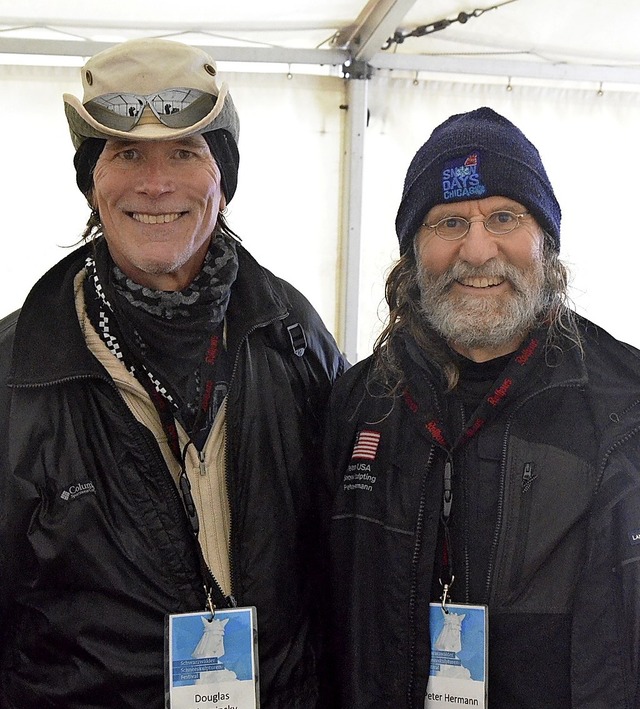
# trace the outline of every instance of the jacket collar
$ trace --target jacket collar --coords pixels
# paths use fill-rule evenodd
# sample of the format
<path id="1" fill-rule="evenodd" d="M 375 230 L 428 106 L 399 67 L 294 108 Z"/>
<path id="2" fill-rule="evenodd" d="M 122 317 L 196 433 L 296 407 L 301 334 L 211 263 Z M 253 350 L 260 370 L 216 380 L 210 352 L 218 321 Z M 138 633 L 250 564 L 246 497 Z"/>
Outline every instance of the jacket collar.
<path id="1" fill-rule="evenodd" d="M 46 273 L 34 286 L 28 295 L 20 312 L 16 326 L 10 381 L 13 385 L 35 385 L 46 384 L 74 377 L 99 376 L 102 370 L 87 349 L 75 309 L 74 278 L 83 267 L 91 246 L 84 245 L 67 256 Z"/>
<path id="2" fill-rule="evenodd" d="M 556 347 L 547 345 L 546 340 L 548 331 L 548 327 L 542 327 L 533 333 L 541 343 L 543 350 L 538 363 L 525 383 L 523 388 L 529 391 L 535 391 L 558 386 L 581 385 L 588 381 L 588 372 L 579 348 L 566 338 Z M 408 378 L 418 384 L 418 389 L 424 389 L 427 380 L 436 382 L 436 389 L 444 389 L 446 385 L 442 374 L 425 356 L 411 338 L 405 337 L 403 343 L 404 355 L 403 353 L 404 365 L 412 374 Z"/>
<path id="3" fill-rule="evenodd" d="M 280 280 L 258 263 L 244 247 L 238 245 L 237 249 L 239 262 L 238 275 L 232 286 L 230 300 L 227 311 L 227 346 L 230 353 L 234 354 L 246 336 L 253 330 L 286 317 L 290 307 Z"/>
<path id="4" fill-rule="evenodd" d="M 104 370 L 87 348 L 77 315 L 75 305 L 74 279 L 83 267 L 92 245 L 84 245 L 67 256 L 46 273 L 34 286 L 27 297 L 18 317 L 9 382 L 14 385 L 33 386 L 60 382 L 71 378 L 105 376 Z M 232 287 L 230 303 L 227 311 L 228 323 L 228 343 L 230 351 L 234 352 L 249 332 L 256 328 L 285 317 L 287 313 L 287 302 L 278 280 L 256 262 L 246 249 L 238 245 L 239 270 L 237 278 Z"/>

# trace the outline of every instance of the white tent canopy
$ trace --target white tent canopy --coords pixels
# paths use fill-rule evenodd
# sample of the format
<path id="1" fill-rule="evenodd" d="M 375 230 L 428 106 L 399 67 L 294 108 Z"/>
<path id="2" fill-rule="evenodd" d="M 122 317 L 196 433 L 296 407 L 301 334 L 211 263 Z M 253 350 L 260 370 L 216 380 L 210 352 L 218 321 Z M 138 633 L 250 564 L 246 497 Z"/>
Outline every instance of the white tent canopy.
<path id="1" fill-rule="evenodd" d="M 0 316 L 18 307 L 36 278 L 78 241 L 88 210 L 74 184 L 73 153 L 63 114 L 61 96 L 65 90 L 81 95 L 78 67 L 96 51 L 133 36 L 162 36 L 201 46 L 212 54 L 232 93 L 241 118 L 239 189 L 229 208 L 229 222 L 259 261 L 300 288 L 314 303 L 352 361 L 367 355 L 379 330 L 384 274 L 398 252 L 393 223 L 406 168 L 413 154 L 437 124 L 451 114 L 487 104 L 516 122 L 539 148 L 563 209 L 562 255 L 574 274 L 572 293 L 577 309 L 621 338 L 640 346 L 640 326 L 631 314 L 635 300 L 635 186 L 634 159 L 640 115 L 640 53 L 636 37 L 640 21 L 640 4 L 633 0 L 564 0 L 516 0 L 468 4 L 461 0 L 373 0 L 366 5 L 350 0 L 275 0 L 269 4 L 246 0 L 222 4 L 188 0 L 172 4 L 133 0 L 106 3 L 34 0 L 18 4 L 0 0 L 0 81 L 7 110 L 1 113 L 6 228 L 0 247 Z"/>

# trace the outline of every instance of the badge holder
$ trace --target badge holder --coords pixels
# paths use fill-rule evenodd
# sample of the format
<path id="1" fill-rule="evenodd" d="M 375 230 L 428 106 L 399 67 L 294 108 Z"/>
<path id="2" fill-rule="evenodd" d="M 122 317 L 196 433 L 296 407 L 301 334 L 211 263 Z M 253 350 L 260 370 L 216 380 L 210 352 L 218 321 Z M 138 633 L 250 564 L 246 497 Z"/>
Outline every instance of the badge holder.
<path id="1" fill-rule="evenodd" d="M 167 709 L 260 709 L 259 695 L 256 609 L 252 607 L 215 609 L 211 606 L 209 611 L 168 615 L 166 619 L 165 640 L 165 684 Z"/>
<path id="2" fill-rule="evenodd" d="M 452 469 L 451 460 L 446 461 L 444 473 L 442 524 L 443 532 L 443 552 L 440 581 L 443 590 L 440 603 L 430 603 L 429 623 L 431 658 L 424 709 L 449 709 L 453 705 L 471 706 L 487 709 L 488 631 L 488 608 L 484 605 L 455 604 L 450 602 L 450 591 L 455 579 L 448 525 L 452 502 Z"/>
<path id="3" fill-rule="evenodd" d="M 488 619 L 487 606 L 445 603 L 443 593 L 443 603 L 430 603 L 430 618 L 431 660 L 427 690 L 424 705 L 425 709 L 449 709 L 453 705 L 475 706 L 484 709 L 488 708 L 487 697 L 487 641 Z"/>

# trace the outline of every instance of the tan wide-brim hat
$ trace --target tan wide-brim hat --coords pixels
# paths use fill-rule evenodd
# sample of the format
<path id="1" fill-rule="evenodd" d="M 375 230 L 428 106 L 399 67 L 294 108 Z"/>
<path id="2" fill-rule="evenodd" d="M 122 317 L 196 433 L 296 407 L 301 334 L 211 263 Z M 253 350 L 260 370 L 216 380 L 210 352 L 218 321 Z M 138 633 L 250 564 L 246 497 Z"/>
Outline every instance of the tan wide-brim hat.
<path id="1" fill-rule="evenodd" d="M 218 87 L 215 78 L 217 73 L 215 61 L 204 51 L 175 41 L 152 38 L 130 40 L 100 52 L 86 62 L 81 71 L 84 94 L 81 101 L 73 94 L 64 93 L 65 111 L 75 149 L 87 138 L 117 138 L 129 140 L 171 140 L 221 129 L 229 131 L 237 144 L 239 135 L 239 120 L 225 82 Z M 149 111 L 150 119 L 145 116 L 132 130 L 124 131 L 109 127 L 90 115 L 83 104 L 99 96 L 115 93 L 131 93 L 145 96 L 172 88 L 187 88 L 199 90 L 217 97 L 215 103 L 209 114 L 188 127 L 172 128 L 163 124 Z"/>

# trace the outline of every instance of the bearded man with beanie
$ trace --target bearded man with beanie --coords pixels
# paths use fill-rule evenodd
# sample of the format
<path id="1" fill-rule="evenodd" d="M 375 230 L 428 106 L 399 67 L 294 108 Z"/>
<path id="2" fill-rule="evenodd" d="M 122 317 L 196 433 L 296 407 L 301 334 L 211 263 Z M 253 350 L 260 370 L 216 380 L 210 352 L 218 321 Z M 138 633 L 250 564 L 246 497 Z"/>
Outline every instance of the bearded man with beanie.
<path id="1" fill-rule="evenodd" d="M 571 310 L 567 298 L 567 271 L 559 259 L 561 210 L 537 149 L 513 123 L 487 107 L 451 117 L 435 129 L 409 165 L 396 223 L 401 255 L 385 283 L 390 316 L 371 357 L 348 370 L 332 390 L 327 431 L 326 513 L 331 557 L 331 648 L 341 709 L 429 709 L 461 704 L 499 709 L 640 708 L 640 353 Z"/>
<path id="2" fill-rule="evenodd" d="M 112 47 L 90 59 L 82 69 L 83 99 L 65 93 L 64 105 L 74 146 L 77 183 L 91 206 L 85 244 L 58 263 L 33 288 L 21 309 L 0 322 L 0 707 L 7 709 L 114 707 L 145 709 L 233 700 L 237 681 L 248 686 L 248 704 L 266 709 L 318 709 L 327 705 L 319 694 L 320 621 L 317 613 L 318 517 L 315 502 L 322 418 L 331 385 L 346 364 L 313 306 L 300 293 L 257 263 L 241 244 L 223 216 L 237 186 L 239 120 L 226 84 L 216 84 L 216 63 L 201 50 L 173 41 L 143 38 Z M 190 675 L 173 660 L 194 615 L 203 638 L 185 649 Z M 226 627 L 224 646 L 205 631 Z M 178 692 L 192 692 L 188 704 L 178 703 Z M 251 655 L 256 617 L 258 656 Z M 246 626 L 221 618 L 225 609 Z"/>

